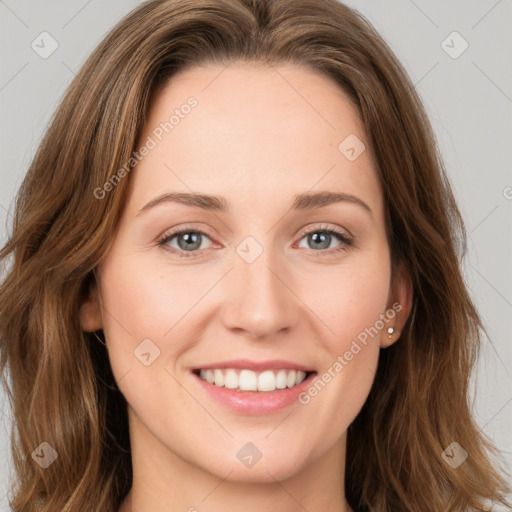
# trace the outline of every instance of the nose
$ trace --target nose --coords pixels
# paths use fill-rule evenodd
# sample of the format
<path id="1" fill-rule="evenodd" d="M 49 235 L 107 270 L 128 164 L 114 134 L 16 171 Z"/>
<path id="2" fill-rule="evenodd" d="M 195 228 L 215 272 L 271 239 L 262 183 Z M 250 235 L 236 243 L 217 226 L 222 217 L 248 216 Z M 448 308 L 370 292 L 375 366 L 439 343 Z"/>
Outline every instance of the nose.
<path id="1" fill-rule="evenodd" d="M 300 301 L 293 291 L 293 284 L 285 262 L 278 263 L 275 258 L 271 258 L 268 251 L 264 251 L 254 262 L 248 263 L 236 255 L 234 268 L 225 279 L 223 294 L 225 298 L 222 315 L 224 326 L 228 329 L 246 332 L 258 339 L 264 339 L 271 338 L 290 330 L 298 323 L 300 311 Z"/>

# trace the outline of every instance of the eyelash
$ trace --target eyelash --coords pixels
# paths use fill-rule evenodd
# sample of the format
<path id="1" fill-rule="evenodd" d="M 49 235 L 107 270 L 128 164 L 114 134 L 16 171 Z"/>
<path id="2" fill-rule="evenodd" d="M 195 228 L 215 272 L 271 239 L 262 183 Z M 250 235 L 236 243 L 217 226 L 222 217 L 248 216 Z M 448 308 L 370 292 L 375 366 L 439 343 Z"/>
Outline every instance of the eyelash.
<path id="1" fill-rule="evenodd" d="M 336 254 L 346 250 L 354 245 L 354 241 L 352 237 L 343 232 L 337 230 L 326 226 L 320 226 L 301 233 L 299 240 L 300 241 L 306 236 L 313 233 L 325 233 L 330 235 L 334 235 L 340 240 L 341 244 L 335 248 L 317 251 L 311 250 L 315 252 L 330 255 Z M 162 247 L 165 250 L 184 258 L 195 257 L 199 250 L 187 252 L 180 250 L 165 248 L 166 244 L 176 236 L 185 233 L 193 233 L 203 235 L 211 239 L 211 237 L 205 232 L 189 226 L 184 226 L 184 227 L 166 232 L 158 239 L 158 246 Z"/>

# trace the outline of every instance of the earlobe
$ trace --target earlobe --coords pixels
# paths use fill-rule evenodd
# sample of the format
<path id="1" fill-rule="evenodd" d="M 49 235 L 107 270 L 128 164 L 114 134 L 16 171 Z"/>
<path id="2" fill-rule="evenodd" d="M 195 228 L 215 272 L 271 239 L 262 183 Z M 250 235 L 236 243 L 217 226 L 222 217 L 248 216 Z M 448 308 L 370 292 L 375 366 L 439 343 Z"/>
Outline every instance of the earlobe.
<path id="1" fill-rule="evenodd" d="M 382 332 L 380 344 L 381 348 L 385 348 L 396 342 L 400 337 L 402 331 L 411 311 L 413 299 L 413 289 L 412 280 L 409 272 L 405 264 L 401 263 L 391 287 L 387 310 L 385 326 Z"/>
<path id="2" fill-rule="evenodd" d="M 101 309 L 97 292 L 97 287 L 93 284 L 90 288 L 89 294 L 80 307 L 79 313 L 81 328 L 86 332 L 92 332 L 100 329 L 103 327 Z"/>

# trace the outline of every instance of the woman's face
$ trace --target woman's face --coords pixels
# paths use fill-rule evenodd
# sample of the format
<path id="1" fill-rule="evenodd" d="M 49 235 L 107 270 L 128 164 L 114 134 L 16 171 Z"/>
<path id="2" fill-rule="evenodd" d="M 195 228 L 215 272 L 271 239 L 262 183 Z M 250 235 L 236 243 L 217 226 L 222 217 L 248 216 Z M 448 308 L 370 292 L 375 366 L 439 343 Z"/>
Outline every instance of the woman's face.
<path id="1" fill-rule="evenodd" d="M 100 308 L 93 300 L 82 307 L 82 325 L 85 330 L 103 328 L 114 376 L 128 403 L 133 454 L 147 454 L 163 472 L 168 464 L 186 464 L 232 480 L 263 481 L 286 478 L 316 463 L 339 464 L 344 457 L 346 430 L 364 404 L 373 381 L 380 348 L 396 341 L 399 331 L 389 338 L 387 327 L 402 328 L 408 299 L 405 280 L 390 283 L 390 253 L 385 231 L 383 197 L 362 123 L 344 94 L 330 79 L 297 65 L 262 66 L 234 63 L 227 67 L 209 65 L 187 70 L 174 78 L 155 96 L 139 146 L 139 163 L 130 173 L 127 201 L 113 245 L 98 269 Z"/>

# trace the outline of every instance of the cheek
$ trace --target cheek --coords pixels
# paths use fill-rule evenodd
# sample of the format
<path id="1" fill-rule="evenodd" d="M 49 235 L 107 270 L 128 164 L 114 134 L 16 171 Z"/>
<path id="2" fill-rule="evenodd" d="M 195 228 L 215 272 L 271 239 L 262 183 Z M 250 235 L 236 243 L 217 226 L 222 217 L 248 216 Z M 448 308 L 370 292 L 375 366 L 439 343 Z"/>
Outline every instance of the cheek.
<path id="1" fill-rule="evenodd" d="M 149 264 L 136 255 L 106 259 L 102 268 L 102 299 L 104 307 L 103 316 L 104 331 L 108 342 L 110 359 L 114 374 L 118 379 L 133 369 L 137 373 L 145 370 L 144 362 L 155 361 L 150 364 L 152 370 L 171 368 L 179 355 L 185 348 L 186 336 L 182 336 L 193 315 L 191 311 L 211 285 L 202 272 L 185 272 L 178 267 L 170 269 L 159 264 Z M 132 373 L 131 380 L 136 375 Z"/>
<path id="2" fill-rule="evenodd" d="M 339 335 L 340 349 L 344 348 L 348 340 L 358 339 L 364 342 L 364 333 L 376 326 L 382 328 L 381 322 L 377 323 L 382 313 L 385 313 L 389 290 L 389 274 L 386 268 L 375 268 L 372 273 L 368 272 L 361 274 L 355 273 L 343 280 L 342 286 L 332 294 L 332 308 L 337 305 L 337 315 L 333 310 L 334 329 Z M 373 338 L 378 338 L 372 329 Z"/>
<path id="3" fill-rule="evenodd" d="M 377 328 L 382 329 L 381 315 L 385 313 L 388 300 L 390 281 L 390 262 L 384 245 L 381 251 L 374 251 L 366 257 L 344 262 L 338 266 L 332 267 L 321 279 L 319 274 L 315 279 L 315 287 L 307 287 L 303 284 L 302 296 L 305 301 L 322 321 L 325 327 L 324 331 L 327 335 L 318 336 L 327 346 L 325 347 L 330 354 L 337 354 L 348 349 L 351 341 L 358 338 L 363 341 L 367 332 L 371 330 L 372 334 L 367 341 L 374 338 L 378 346 L 378 338 L 372 328 L 377 324 Z M 324 281 L 325 286 L 317 286 Z"/>
<path id="4" fill-rule="evenodd" d="M 390 262 L 386 246 L 383 242 L 381 250 L 369 252 L 366 258 L 355 259 L 339 266 L 329 275 L 328 284 L 322 294 L 317 287 L 305 300 L 318 314 L 325 326 L 324 335 L 317 337 L 325 355 L 318 377 L 321 382 L 312 391 L 313 396 L 321 392 L 325 398 L 329 395 L 337 402 L 337 397 L 343 395 L 343 404 L 335 413 L 338 418 L 350 418 L 363 404 L 371 387 L 378 361 L 381 335 L 386 335 L 382 319 L 385 315 L 388 301 L 390 278 Z M 330 390 L 323 391 L 324 386 Z"/>
<path id="5" fill-rule="evenodd" d="M 372 385 L 379 358 L 381 330 L 383 329 L 382 317 L 385 313 L 388 300 L 390 272 L 389 261 L 385 256 L 386 252 L 380 252 L 381 257 L 355 265 L 340 267 L 329 279 L 328 292 L 323 294 L 323 298 L 318 295 L 310 295 L 309 299 L 316 302 L 320 316 L 329 327 L 328 335 L 319 336 L 319 349 L 324 353 L 323 362 L 316 378 L 299 399 L 309 413 L 311 428 L 317 429 L 326 441 L 334 443 L 339 433 L 345 430 L 355 418 L 366 400 Z"/>

